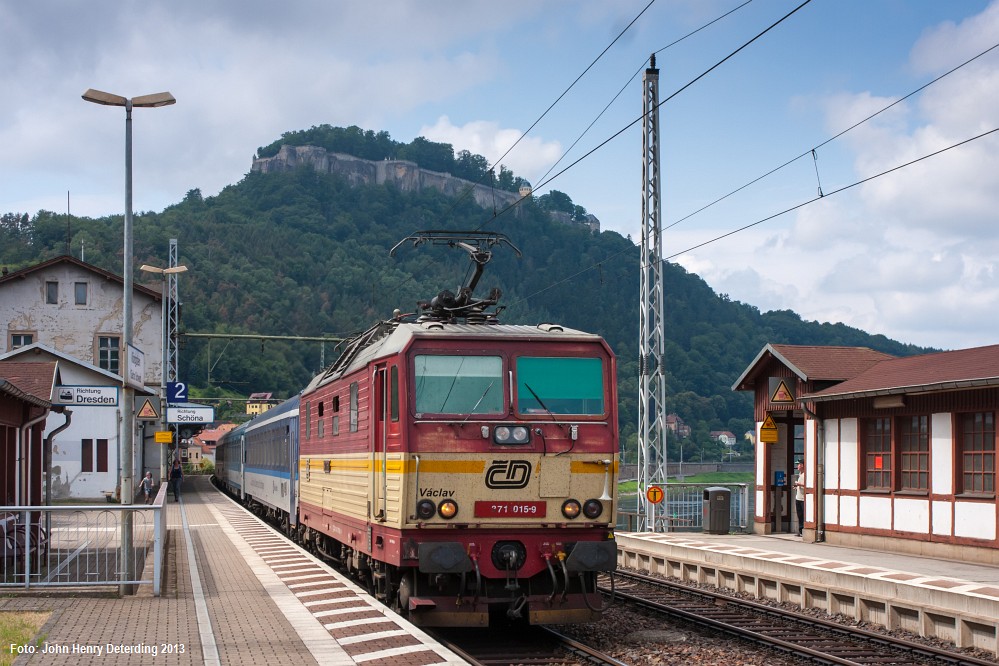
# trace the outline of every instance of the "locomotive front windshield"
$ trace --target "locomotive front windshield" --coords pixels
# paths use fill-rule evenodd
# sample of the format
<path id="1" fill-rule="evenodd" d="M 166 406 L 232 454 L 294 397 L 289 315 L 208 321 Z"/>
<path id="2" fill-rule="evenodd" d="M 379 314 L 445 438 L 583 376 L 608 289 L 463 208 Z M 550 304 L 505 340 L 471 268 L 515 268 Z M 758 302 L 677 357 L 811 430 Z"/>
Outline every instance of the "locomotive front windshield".
<path id="1" fill-rule="evenodd" d="M 498 414 L 503 412 L 503 385 L 502 358 L 494 356 L 420 355 L 415 356 L 416 412 L 422 414 Z"/>
<path id="2" fill-rule="evenodd" d="M 542 413 L 582 415 L 601 415 L 605 413 L 604 396 L 603 364 L 599 358 L 559 357 L 519 357 L 516 361 L 517 389 L 517 412 L 521 414 Z"/>

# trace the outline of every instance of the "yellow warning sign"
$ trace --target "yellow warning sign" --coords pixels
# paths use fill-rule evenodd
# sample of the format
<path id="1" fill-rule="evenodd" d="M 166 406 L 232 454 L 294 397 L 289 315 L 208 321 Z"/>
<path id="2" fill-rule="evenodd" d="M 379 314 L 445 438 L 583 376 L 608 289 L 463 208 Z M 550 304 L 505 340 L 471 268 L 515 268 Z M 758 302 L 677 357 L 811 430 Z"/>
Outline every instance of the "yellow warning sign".
<path id="1" fill-rule="evenodd" d="M 144 398 L 142 403 L 136 413 L 136 418 L 143 420 L 159 420 L 160 416 L 158 411 L 155 407 L 152 400 L 149 398 Z"/>
<path id="2" fill-rule="evenodd" d="M 173 441 L 173 432 L 168 430 L 169 431 L 156 431 L 154 434 L 154 442 L 156 443 L 171 444 Z"/>
<path id="3" fill-rule="evenodd" d="M 664 493 L 661 487 L 657 486 L 650 486 L 646 492 L 646 496 L 649 502 L 653 504 L 659 504 L 664 498 Z"/>
<path id="4" fill-rule="evenodd" d="M 765 443 L 779 443 L 779 434 L 775 423 L 770 415 L 768 413 L 760 429 L 760 442 Z"/>
<path id="5" fill-rule="evenodd" d="M 777 384 L 776 388 L 772 393 L 770 397 L 770 402 L 775 403 L 793 403 L 795 399 L 793 394 L 784 381 L 780 380 Z"/>

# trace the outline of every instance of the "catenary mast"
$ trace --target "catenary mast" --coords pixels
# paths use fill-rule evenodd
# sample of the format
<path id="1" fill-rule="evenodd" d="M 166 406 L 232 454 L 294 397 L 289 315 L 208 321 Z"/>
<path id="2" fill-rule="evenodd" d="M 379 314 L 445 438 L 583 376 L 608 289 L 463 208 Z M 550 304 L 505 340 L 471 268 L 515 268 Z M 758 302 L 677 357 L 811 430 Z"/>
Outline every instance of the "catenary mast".
<path id="1" fill-rule="evenodd" d="M 640 317 L 640 359 L 638 447 L 639 530 L 656 531 L 664 526 L 665 503 L 656 504 L 649 501 L 646 494 L 649 486 L 665 486 L 666 478 L 665 412 L 666 382 L 664 364 L 665 340 L 664 320 L 665 302 L 662 253 L 658 89 L 659 72 L 653 55 L 643 77 L 643 190 L 640 282 L 641 294 Z"/>

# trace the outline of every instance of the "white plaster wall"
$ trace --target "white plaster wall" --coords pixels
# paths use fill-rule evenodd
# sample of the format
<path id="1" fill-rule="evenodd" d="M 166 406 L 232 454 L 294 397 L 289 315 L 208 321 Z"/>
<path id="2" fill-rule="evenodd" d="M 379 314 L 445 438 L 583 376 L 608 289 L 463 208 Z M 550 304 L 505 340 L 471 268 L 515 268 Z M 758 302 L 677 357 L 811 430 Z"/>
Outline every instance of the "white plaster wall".
<path id="1" fill-rule="evenodd" d="M 954 447 L 951 413 L 938 413 L 931 415 L 930 429 L 931 437 L 930 445 L 931 477 L 932 494 L 953 494 L 953 451 Z"/>
<path id="2" fill-rule="evenodd" d="M 835 525 L 839 524 L 839 498 L 836 496 L 827 494 L 825 498 L 825 523 L 828 525 Z"/>
<path id="3" fill-rule="evenodd" d="M 858 420 L 854 418 L 840 420 L 840 459 L 841 463 L 840 474 L 840 488 L 846 490 L 859 490 L 858 469 L 858 454 L 859 450 L 858 429 Z"/>
<path id="4" fill-rule="evenodd" d="M 839 434 L 836 420 L 825 420 L 824 425 L 825 443 L 824 454 L 825 476 L 825 487 L 828 489 L 838 489 L 840 481 L 839 477 L 840 473 L 840 455 Z"/>
<path id="5" fill-rule="evenodd" d="M 757 422 L 755 430 L 756 432 L 757 451 L 755 459 L 756 465 L 756 484 L 766 487 L 769 485 L 764 477 L 765 461 L 764 456 L 768 453 L 767 444 L 760 442 L 760 428 L 763 422 Z M 757 491 L 754 510 L 755 516 L 763 518 L 764 514 L 764 495 L 762 491 Z"/>
<path id="6" fill-rule="evenodd" d="M 953 528 L 952 513 L 953 504 L 950 502 L 933 501 L 931 509 L 932 521 L 932 530 L 934 534 L 940 535 L 951 536 Z"/>
<path id="7" fill-rule="evenodd" d="M 859 525 L 864 528 L 881 529 L 891 529 L 892 525 L 892 510 L 891 499 L 887 497 L 879 497 L 865 496 L 859 498 Z"/>
<path id="8" fill-rule="evenodd" d="M 24 280 L 12 280 L 0 285 L 0 330 L 0 353 L 7 352 L 10 331 L 32 331 L 35 336 L 34 340 L 92 365 L 98 365 L 94 356 L 97 333 L 122 335 L 122 284 L 73 264 L 61 263 L 26 275 Z M 133 317 L 133 345 L 145 354 L 145 384 L 159 386 L 162 363 L 162 305 L 144 293 L 134 292 L 132 305 Z M 59 304 L 45 304 L 45 285 L 47 281 L 59 281 Z M 75 305 L 75 282 L 88 283 L 88 304 Z"/>
<path id="9" fill-rule="evenodd" d="M 954 536 L 990 540 L 996 540 L 996 503 L 974 502 L 963 502 L 957 501 L 954 508 Z"/>
<path id="10" fill-rule="evenodd" d="M 103 491 L 114 491 L 117 484 L 119 460 L 118 407 L 87 407 L 73 406 L 71 426 L 57 435 L 52 440 L 52 489 L 54 498 L 86 498 L 104 500 Z M 108 472 L 82 472 L 82 439 L 94 439 L 94 454 L 96 454 L 96 439 L 108 439 Z M 65 419 L 62 415 L 54 413 L 47 418 L 45 436 L 57 427 L 64 424 Z"/>
<path id="11" fill-rule="evenodd" d="M 847 527 L 855 527 L 858 523 L 858 497 L 852 496 L 841 496 L 839 504 L 840 510 L 840 518 L 839 525 Z"/>
<path id="12" fill-rule="evenodd" d="M 894 504 L 894 529 L 921 534 L 928 534 L 930 530 L 930 503 L 927 499 L 907 498 L 896 498 Z"/>

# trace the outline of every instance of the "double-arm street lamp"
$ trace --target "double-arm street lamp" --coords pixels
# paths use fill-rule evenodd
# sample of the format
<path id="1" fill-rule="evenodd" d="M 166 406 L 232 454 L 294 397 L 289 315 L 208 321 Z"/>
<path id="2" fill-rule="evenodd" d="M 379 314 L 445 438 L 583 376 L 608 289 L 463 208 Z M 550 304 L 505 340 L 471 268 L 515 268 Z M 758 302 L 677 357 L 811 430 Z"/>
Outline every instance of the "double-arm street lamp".
<path id="1" fill-rule="evenodd" d="M 127 377 L 133 332 L 132 307 L 133 274 L 132 259 L 132 142 L 131 113 L 133 108 L 153 108 L 175 104 L 176 100 L 168 91 L 129 98 L 89 88 L 81 97 L 86 101 L 103 105 L 124 107 L 126 112 L 125 162 L 126 192 L 124 226 L 123 305 L 122 348 L 125 364 L 123 375 Z M 123 403 L 122 412 L 125 417 L 123 430 L 120 483 L 120 496 L 122 504 L 131 504 L 135 497 L 133 472 L 135 427 L 134 410 L 134 392 L 126 379 L 123 383 Z M 126 582 L 134 578 L 134 564 L 132 556 L 132 513 L 124 510 L 122 520 L 122 591 L 127 594 L 132 587 Z"/>
<path id="2" fill-rule="evenodd" d="M 168 314 L 168 302 L 173 296 L 172 290 L 168 289 L 168 278 L 187 271 L 187 267 L 183 265 L 161 268 L 143 264 L 139 267 L 140 271 L 161 275 L 162 284 L 161 313 L 162 327 L 161 404 L 161 430 L 168 431 L 166 389 L 169 379 L 169 344 L 174 331 L 171 330 Z M 160 479 L 165 481 L 167 472 L 166 453 L 166 446 L 161 448 L 160 463 Z"/>

